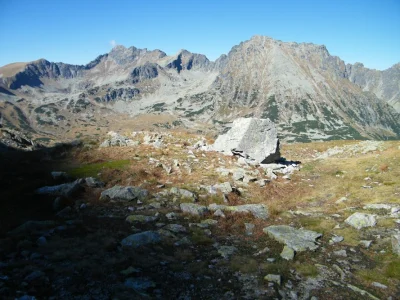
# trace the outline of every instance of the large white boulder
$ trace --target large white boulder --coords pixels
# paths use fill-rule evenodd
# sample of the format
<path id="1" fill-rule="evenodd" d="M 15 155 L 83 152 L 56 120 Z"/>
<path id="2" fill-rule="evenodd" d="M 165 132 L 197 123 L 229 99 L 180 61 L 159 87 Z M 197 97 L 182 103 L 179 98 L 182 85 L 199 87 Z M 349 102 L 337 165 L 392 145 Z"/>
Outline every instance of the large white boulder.
<path id="1" fill-rule="evenodd" d="M 277 136 L 277 131 L 274 123 L 268 119 L 246 118 L 238 118 L 233 122 L 232 127 L 226 134 L 220 135 L 211 147 L 212 150 L 218 151 L 227 154 L 235 154 L 252 159 L 259 163 L 270 163 L 280 159 L 279 140 Z"/>

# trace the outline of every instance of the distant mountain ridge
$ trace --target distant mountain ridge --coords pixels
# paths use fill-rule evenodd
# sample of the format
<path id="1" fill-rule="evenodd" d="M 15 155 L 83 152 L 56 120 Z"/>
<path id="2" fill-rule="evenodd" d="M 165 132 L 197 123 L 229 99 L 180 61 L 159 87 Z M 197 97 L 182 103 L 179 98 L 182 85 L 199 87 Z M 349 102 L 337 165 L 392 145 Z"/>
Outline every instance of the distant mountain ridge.
<path id="1" fill-rule="evenodd" d="M 400 138 L 399 108 L 400 98 L 400 63 L 386 70 L 378 71 L 364 68 L 362 64 L 346 65 L 340 58 L 330 55 L 326 47 L 308 43 L 286 43 L 263 36 L 256 36 L 233 47 L 230 52 L 213 62 L 204 55 L 182 50 L 171 56 L 159 50 L 140 49 L 133 47 L 116 46 L 107 54 L 101 55 L 85 66 L 49 62 L 43 59 L 25 64 L 0 67 L 0 97 L 23 112 L 33 128 L 44 128 L 53 132 L 62 132 L 65 128 L 74 126 L 77 112 L 82 115 L 80 119 L 95 120 L 104 116 L 105 110 L 115 113 L 127 113 L 133 116 L 147 114 L 169 114 L 176 118 L 176 123 L 190 128 L 194 123 L 208 123 L 221 130 L 237 117 L 244 116 L 268 117 L 277 124 L 281 136 L 289 141 L 304 141 L 320 139 L 367 138 Z"/>

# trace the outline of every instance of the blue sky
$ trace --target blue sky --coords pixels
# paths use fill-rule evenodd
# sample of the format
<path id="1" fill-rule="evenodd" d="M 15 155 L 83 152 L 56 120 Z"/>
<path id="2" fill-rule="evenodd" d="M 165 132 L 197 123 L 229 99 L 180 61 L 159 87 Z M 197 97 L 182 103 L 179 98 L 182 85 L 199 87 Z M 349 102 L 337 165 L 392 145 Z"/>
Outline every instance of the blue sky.
<path id="1" fill-rule="evenodd" d="M 85 64 L 102 54 L 109 52 L 114 43 L 138 48 L 159 49 L 171 55 L 183 48 L 193 52 L 205 54 L 209 59 L 214 60 L 221 54 L 227 54 L 232 47 L 256 34 L 269 36 L 282 41 L 309 42 L 326 45 L 330 53 L 338 56 L 347 63 L 362 62 L 368 68 L 385 69 L 400 61 L 400 0 L 392 0 L 361 1 L 355 0 L 306 0 L 302 1 L 286 0 L 277 1 L 257 0 L 231 1 L 219 0 L 186 1 L 172 0 L 133 0 L 129 1 L 109 0 L 70 0 L 66 1 L 58 0 L 20 0 L 16 1 L 0 0 L 0 66 L 17 61 L 30 61 L 42 58 L 52 61 L 76 64 Z"/>

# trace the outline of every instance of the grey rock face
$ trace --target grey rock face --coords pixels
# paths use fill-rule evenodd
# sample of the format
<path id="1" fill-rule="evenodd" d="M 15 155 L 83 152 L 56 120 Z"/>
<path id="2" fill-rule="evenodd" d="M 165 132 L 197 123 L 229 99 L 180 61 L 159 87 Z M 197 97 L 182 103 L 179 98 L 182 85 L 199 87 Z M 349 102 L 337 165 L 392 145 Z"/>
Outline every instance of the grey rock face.
<path id="1" fill-rule="evenodd" d="M 365 68 L 363 64 L 359 63 L 355 63 L 354 65 L 348 64 L 346 66 L 346 71 L 348 79 L 352 82 L 361 87 L 365 91 L 373 92 L 376 96 L 385 100 L 391 105 L 392 105 L 397 112 L 400 112 L 400 63 L 397 64 L 386 70 L 381 71 Z"/>
<path id="2" fill-rule="evenodd" d="M 161 238 L 159 234 L 159 233 L 152 231 L 147 231 L 139 233 L 130 235 L 121 241 L 121 245 L 127 247 L 132 247 L 134 248 L 146 245 L 153 244 L 161 242 Z"/>
<path id="3" fill-rule="evenodd" d="M 266 205 L 262 204 L 249 204 L 234 206 L 220 205 L 214 204 L 210 204 L 208 208 L 209 210 L 213 211 L 217 211 L 219 210 L 227 212 L 238 213 L 247 213 L 251 214 L 256 218 L 265 220 L 268 219 L 269 213 L 268 208 Z"/>
<path id="4" fill-rule="evenodd" d="M 67 183 L 59 185 L 53 186 L 47 186 L 37 189 L 36 192 L 38 194 L 56 196 L 70 197 L 79 190 L 81 186 L 79 181 L 78 180 L 71 183 Z"/>
<path id="5" fill-rule="evenodd" d="M 309 250 L 314 250 L 318 248 L 318 245 L 314 242 L 323 234 L 312 231 L 303 229 L 297 229 L 290 226 L 284 225 L 273 225 L 275 226 L 270 226 L 263 229 L 264 233 L 268 234 L 268 235 L 276 240 L 285 244 L 289 247 L 298 252 Z"/>
<path id="6" fill-rule="evenodd" d="M 126 220 L 129 223 L 148 223 L 153 222 L 159 219 L 155 216 L 136 215 L 131 215 L 127 217 Z"/>
<path id="7" fill-rule="evenodd" d="M 213 150 L 222 152 L 228 154 L 234 153 L 244 157 L 252 159 L 260 163 L 270 163 L 280 158 L 279 145 L 279 140 L 277 136 L 277 131 L 275 125 L 268 119 L 244 118 L 239 118 L 234 121 L 230 130 L 225 134 L 219 136 L 212 147 Z"/>
<path id="8" fill-rule="evenodd" d="M 201 216 L 205 215 L 208 211 L 206 207 L 204 206 L 193 203 L 181 203 L 180 206 L 180 210 L 181 208 L 182 212 L 187 213 L 193 215 Z"/>
<path id="9" fill-rule="evenodd" d="M 133 69 L 131 73 L 132 83 L 135 83 L 140 82 L 144 80 L 154 78 L 158 76 L 158 69 L 161 67 L 155 63 L 146 62 L 143 66 L 139 66 Z"/>
<path id="10" fill-rule="evenodd" d="M 129 186 L 123 187 L 125 186 L 115 186 L 102 192 L 100 198 L 102 200 L 110 199 L 111 200 L 129 201 L 138 200 L 142 201 L 143 200 L 148 197 L 148 191 L 139 187 Z"/>
<path id="11" fill-rule="evenodd" d="M 347 218 L 345 221 L 347 224 L 359 230 L 365 227 L 372 227 L 376 225 L 376 220 L 374 215 L 356 212 Z"/>

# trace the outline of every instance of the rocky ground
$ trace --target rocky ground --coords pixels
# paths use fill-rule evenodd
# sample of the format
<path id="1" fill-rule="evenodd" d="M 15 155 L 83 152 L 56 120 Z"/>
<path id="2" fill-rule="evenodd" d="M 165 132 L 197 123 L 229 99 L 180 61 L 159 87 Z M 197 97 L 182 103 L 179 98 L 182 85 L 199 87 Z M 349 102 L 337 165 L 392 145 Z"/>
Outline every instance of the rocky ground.
<path id="1" fill-rule="evenodd" d="M 3 299 L 226 299 L 397 299 L 400 294 L 400 142 L 348 141 L 283 145 L 281 152 L 284 158 L 278 164 L 258 165 L 244 159 L 209 151 L 207 146 L 214 141 L 207 138 L 179 132 L 137 132 L 133 133 L 113 133 L 104 141 L 85 141 L 79 146 L 64 146 L 27 153 L 2 153 L 1 164 L 0 294 Z"/>

